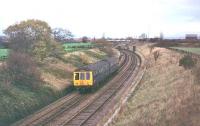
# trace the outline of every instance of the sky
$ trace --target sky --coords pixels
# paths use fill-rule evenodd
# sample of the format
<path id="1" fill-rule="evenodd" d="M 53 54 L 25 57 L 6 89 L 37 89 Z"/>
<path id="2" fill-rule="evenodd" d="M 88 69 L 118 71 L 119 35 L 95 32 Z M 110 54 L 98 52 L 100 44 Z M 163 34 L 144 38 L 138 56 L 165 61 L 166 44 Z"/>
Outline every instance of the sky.
<path id="1" fill-rule="evenodd" d="M 151 37 L 159 36 L 161 32 L 163 33 L 165 38 L 172 37 L 183 37 L 187 33 L 193 33 L 200 34 L 200 0 L 0 0 L 1 5 L 0 10 L 0 33 L 10 25 L 17 23 L 23 20 L 32 19 L 37 19 L 45 21 L 53 28 L 59 27 L 67 29 L 71 31 L 76 37 L 80 37 L 85 36 L 98 38 L 103 36 L 103 33 L 107 37 L 111 37 L 118 38 L 131 36 L 134 37 L 138 37 L 140 34 L 145 33 Z"/>

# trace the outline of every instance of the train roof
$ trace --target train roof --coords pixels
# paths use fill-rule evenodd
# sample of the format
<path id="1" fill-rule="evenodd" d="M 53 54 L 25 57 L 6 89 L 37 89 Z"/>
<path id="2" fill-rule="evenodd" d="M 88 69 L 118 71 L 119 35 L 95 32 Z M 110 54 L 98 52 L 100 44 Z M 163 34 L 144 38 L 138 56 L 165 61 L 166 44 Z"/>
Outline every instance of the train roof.
<path id="1" fill-rule="evenodd" d="M 93 64 L 91 64 L 81 67 L 75 71 L 94 71 L 104 66 L 109 64 L 113 64 L 117 62 L 117 58 L 115 57 L 111 57 L 107 58 L 103 60 L 97 62 Z"/>

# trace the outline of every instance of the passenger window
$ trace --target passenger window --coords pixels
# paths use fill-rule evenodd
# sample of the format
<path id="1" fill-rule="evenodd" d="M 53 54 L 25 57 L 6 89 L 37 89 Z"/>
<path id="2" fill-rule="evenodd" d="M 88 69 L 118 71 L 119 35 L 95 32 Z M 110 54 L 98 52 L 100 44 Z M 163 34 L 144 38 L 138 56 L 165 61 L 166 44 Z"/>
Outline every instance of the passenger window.
<path id="1" fill-rule="evenodd" d="M 80 73 L 80 80 L 84 80 L 85 79 L 84 74 L 85 73 Z"/>
<path id="2" fill-rule="evenodd" d="M 90 72 L 86 72 L 86 80 L 90 80 Z"/>
<path id="3" fill-rule="evenodd" d="M 75 73 L 75 80 L 79 80 L 79 73 Z"/>

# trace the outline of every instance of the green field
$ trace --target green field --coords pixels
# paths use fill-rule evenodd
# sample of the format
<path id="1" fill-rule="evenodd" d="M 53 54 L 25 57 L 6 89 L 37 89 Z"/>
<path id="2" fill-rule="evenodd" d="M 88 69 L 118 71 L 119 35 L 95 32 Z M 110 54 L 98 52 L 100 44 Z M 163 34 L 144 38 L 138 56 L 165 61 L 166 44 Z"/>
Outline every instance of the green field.
<path id="1" fill-rule="evenodd" d="M 7 58 L 9 51 L 8 49 L 0 49 L 0 60 L 3 60 Z"/>
<path id="2" fill-rule="evenodd" d="M 84 43 L 80 43 L 76 42 L 78 43 L 67 43 L 63 44 L 65 51 L 70 52 L 78 51 L 83 50 L 85 50 L 89 48 L 92 48 L 96 45 L 90 42 Z"/>
<path id="3" fill-rule="evenodd" d="M 181 50 L 189 52 L 200 55 L 200 48 L 194 48 L 180 47 L 171 47 L 169 48 Z"/>

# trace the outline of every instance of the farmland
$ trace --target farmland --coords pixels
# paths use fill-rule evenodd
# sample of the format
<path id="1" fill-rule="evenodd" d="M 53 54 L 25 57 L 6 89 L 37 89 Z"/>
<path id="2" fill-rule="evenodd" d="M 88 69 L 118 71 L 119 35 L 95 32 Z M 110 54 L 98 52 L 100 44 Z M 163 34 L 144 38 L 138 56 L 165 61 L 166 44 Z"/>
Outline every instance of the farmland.
<path id="1" fill-rule="evenodd" d="M 96 45 L 90 42 L 86 42 L 88 43 L 67 43 L 63 44 L 64 48 L 65 51 L 68 52 L 72 52 L 76 51 L 85 50 L 91 48 L 92 48 Z"/>
<path id="2" fill-rule="evenodd" d="M 67 43 L 63 44 L 64 50 L 67 52 L 73 52 L 78 51 L 85 50 L 95 47 L 95 44 L 88 42 L 86 43 Z M 7 58 L 9 51 L 9 49 L 0 48 L 0 60 L 3 60 Z"/>
<path id="3" fill-rule="evenodd" d="M 3 59 L 7 58 L 9 50 L 8 52 L 8 49 L 0 49 L 0 60 L 5 60 Z"/>
<path id="4" fill-rule="evenodd" d="M 189 52 L 200 55 L 200 48 L 194 48 L 180 47 L 171 47 L 172 49 L 176 49 L 185 51 Z"/>

